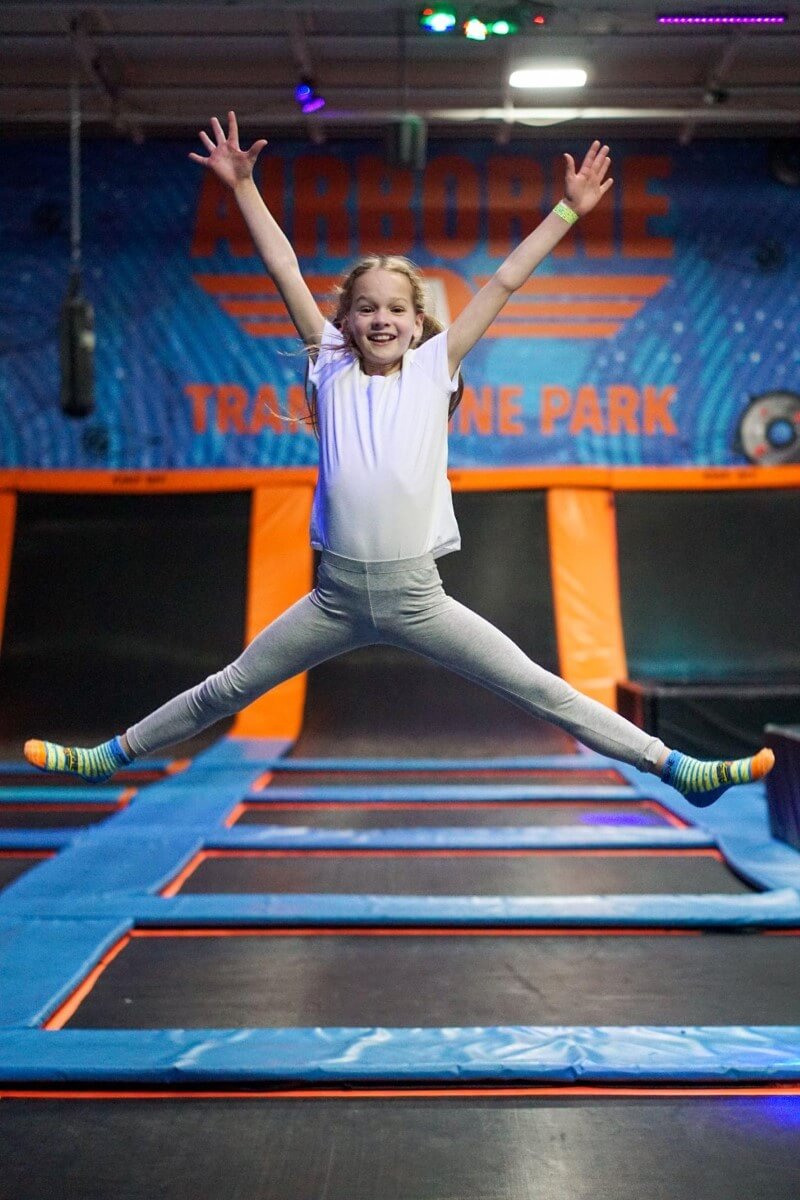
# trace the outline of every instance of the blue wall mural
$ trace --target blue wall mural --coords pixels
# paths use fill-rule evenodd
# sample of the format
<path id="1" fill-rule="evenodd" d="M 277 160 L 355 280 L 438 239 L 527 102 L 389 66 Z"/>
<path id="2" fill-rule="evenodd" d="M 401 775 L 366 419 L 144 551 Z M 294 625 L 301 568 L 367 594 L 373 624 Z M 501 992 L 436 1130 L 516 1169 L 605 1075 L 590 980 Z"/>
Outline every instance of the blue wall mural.
<path id="1" fill-rule="evenodd" d="M 612 145 L 614 189 L 517 294 L 465 364 L 466 396 L 451 425 L 450 462 L 453 467 L 523 466 L 541 464 L 724 464 L 800 462 L 800 196 L 769 173 L 765 142 L 705 141 L 687 146 L 627 141 Z M 69 273 L 68 151 L 65 141 L 5 142 L 0 202 L 0 466 L 135 469 L 316 464 L 316 440 L 302 421 L 304 357 L 273 286 L 256 256 L 231 195 L 188 157 L 192 142 L 87 142 L 83 148 L 84 288 L 96 310 L 96 411 L 80 421 L 63 416 L 59 406 L 58 321 Z M 586 147 L 554 139 L 501 148 L 487 142 L 433 143 L 425 172 L 388 168 L 374 143 L 271 143 L 259 161 L 258 185 L 298 251 L 302 271 L 324 307 L 337 278 L 359 254 L 375 249 L 407 254 L 424 269 L 433 309 L 447 322 L 561 195 L 563 150 L 579 155 Z"/>

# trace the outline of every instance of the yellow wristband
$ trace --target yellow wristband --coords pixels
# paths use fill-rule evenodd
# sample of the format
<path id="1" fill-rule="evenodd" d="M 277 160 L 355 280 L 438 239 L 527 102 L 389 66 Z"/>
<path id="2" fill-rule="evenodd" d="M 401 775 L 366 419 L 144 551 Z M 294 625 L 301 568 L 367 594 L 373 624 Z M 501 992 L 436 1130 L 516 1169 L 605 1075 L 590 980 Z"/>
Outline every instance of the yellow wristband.
<path id="1" fill-rule="evenodd" d="M 579 218 L 578 214 L 574 211 L 563 201 L 559 201 L 552 211 L 569 225 L 573 225 Z"/>

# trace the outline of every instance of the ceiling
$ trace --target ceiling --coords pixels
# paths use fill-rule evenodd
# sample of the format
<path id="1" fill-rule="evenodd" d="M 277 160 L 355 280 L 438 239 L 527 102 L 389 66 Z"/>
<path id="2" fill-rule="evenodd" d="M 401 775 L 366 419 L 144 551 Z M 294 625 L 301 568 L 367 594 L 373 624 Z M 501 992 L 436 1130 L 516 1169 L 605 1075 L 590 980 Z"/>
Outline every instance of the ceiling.
<path id="1" fill-rule="evenodd" d="M 243 136 L 308 137 L 319 144 L 333 137 L 378 136 L 397 128 L 406 113 L 424 118 L 429 138 L 488 137 L 500 143 L 542 136 L 542 131 L 567 122 L 576 136 L 603 129 L 603 136 L 631 135 L 677 139 L 685 144 L 698 136 L 796 138 L 800 132 L 800 2 L 727 6 L 721 11 L 784 12 L 788 22 L 778 27 L 658 27 L 659 12 L 697 13 L 722 8 L 679 1 L 674 5 L 612 0 L 554 0 L 546 24 L 520 36 L 471 42 L 458 35 L 426 35 L 416 24 L 421 0 L 331 0 L 327 3 L 230 0 L 223 5 L 174 0 L 80 5 L 68 2 L 8 3 L 0 3 L 0 125 L 4 136 L 50 136 L 64 131 L 68 120 L 71 61 L 78 61 L 83 134 L 132 138 L 193 135 L 214 116 L 236 109 Z M 554 60 L 584 67 L 590 76 L 586 88 L 561 92 L 512 91 L 506 82 L 511 68 Z M 327 103 L 321 113 L 303 117 L 292 94 L 300 75 L 311 76 Z"/>

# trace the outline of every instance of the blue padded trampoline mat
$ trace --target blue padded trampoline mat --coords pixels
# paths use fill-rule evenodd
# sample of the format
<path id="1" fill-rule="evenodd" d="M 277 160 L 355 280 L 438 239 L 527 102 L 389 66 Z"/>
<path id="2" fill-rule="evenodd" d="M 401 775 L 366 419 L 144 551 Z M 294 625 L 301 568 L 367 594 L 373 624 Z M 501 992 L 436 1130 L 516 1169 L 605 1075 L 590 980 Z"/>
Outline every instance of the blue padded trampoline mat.
<path id="1" fill-rule="evenodd" d="M 285 1051 L 275 1059 L 276 1078 L 320 1078 L 389 1078 L 405 1063 L 420 1078 L 449 1078 L 470 1066 L 473 1046 L 481 1046 L 483 1079 L 505 1078 L 509 1059 L 532 1078 L 576 1077 L 574 1072 L 628 1071 L 634 1080 L 655 1069 L 663 1079 L 707 1078 L 796 1079 L 800 1074 L 796 1028 L 709 1030 L 704 1051 L 687 1030 L 650 1029 L 642 1041 L 631 1029 L 520 1029 L 509 1042 L 508 1029 L 426 1029 L 425 1066 L 415 1059 L 414 1045 L 421 1032 L 407 1029 L 345 1031 L 321 1028 L 312 1054 L 305 1030 L 83 1031 L 43 1032 L 33 1028 L 55 1009 L 115 941 L 136 925 L 185 928 L 196 926 L 412 925 L 600 927 L 800 928 L 799 856 L 770 839 L 761 787 L 733 789 L 716 807 L 699 812 L 657 781 L 595 755 L 509 760 L 516 767 L 613 766 L 629 780 L 624 799 L 651 797 L 692 825 L 692 829 L 583 829 L 591 835 L 686 835 L 706 845 L 717 841 L 737 871 L 765 891 L 748 896 L 528 897 L 179 896 L 165 900 L 156 892 L 207 845 L 252 844 L 250 834 L 279 840 L 287 830 L 225 829 L 226 818 L 249 793 L 260 773 L 279 761 L 288 743 L 226 740 L 199 757 L 186 772 L 146 788 L 135 803 L 100 826 L 78 833 L 57 858 L 35 869 L 0 894 L 0 968 L 11 985 L 0 998 L 0 1079 L 18 1078 L 22 1062 L 41 1079 L 174 1079 L 175 1064 L 202 1063 L 210 1078 L 262 1078 L 273 1069 L 266 1046 L 281 1038 Z M 523 1061 L 530 1048 L 526 1038 L 548 1046 L 546 1062 Z M 553 1046 L 562 1047 L 570 1063 L 553 1061 Z M 88 1049 L 93 1038 L 102 1049 L 93 1061 Z M 389 1057 L 376 1068 L 372 1047 Z M 408 764 L 379 760 L 381 766 L 400 768 Z M 422 760 L 419 766 L 441 767 L 438 761 Z M 416 831 L 423 844 L 432 830 Z"/>

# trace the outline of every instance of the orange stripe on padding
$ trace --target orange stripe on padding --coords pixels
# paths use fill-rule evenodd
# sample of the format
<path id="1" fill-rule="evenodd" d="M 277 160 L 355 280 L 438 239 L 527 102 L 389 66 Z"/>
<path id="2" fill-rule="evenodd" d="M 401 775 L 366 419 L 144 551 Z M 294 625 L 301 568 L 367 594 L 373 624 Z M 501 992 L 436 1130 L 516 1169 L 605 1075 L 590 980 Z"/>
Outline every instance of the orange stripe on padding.
<path id="1" fill-rule="evenodd" d="M 185 771 L 191 764 L 191 758 L 175 759 L 168 763 L 164 769 L 167 776 L 171 776 Z"/>
<path id="2" fill-rule="evenodd" d="M 250 642 L 263 629 L 309 591 L 312 585 L 313 559 L 308 533 L 313 492 L 312 488 L 262 486 L 255 488 L 252 495 L 246 617 L 246 643 Z M 306 687 L 306 674 L 302 673 L 278 685 L 239 713 L 232 728 L 232 736 L 297 739 L 301 729 Z"/>
<path id="3" fill-rule="evenodd" d="M 1 492 L 0 497 L 0 647 L 2 643 L 7 596 L 13 548 L 17 500 L 14 492 Z"/>
<path id="4" fill-rule="evenodd" d="M 129 944 L 130 936 L 126 934 L 106 952 L 98 963 L 62 1005 L 60 1005 L 48 1020 L 44 1023 L 43 1028 L 49 1031 L 62 1029 L 91 991 L 106 968 L 125 948 Z"/>
<path id="5" fill-rule="evenodd" d="M 565 679 L 580 691 L 616 709 L 616 683 L 628 677 L 620 608 L 614 497 L 611 491 L 552 488 L 547 495 L 547 504 L 552 584 L 560 668 Z"/>
<path id="6" fill-rule="evenodd" d="M 0 859 L 29 859 L 37 861 L 48 859 L 55 856 L 56 851 L 48 851 L 28 849 L 22 849 L 6 850 L 4 849 L 0 851 Z"/>
<path id="7" fill-rule="evenodd" d="M 423 848 L 376 849 L 367 847 L 322 848 L 240 849 L 211 849 L 199 852 L 182 874 L 210 859 L 290 859 L 338 858 L 347 859 L 402 858 L 412 859 L 441 858 L 450 860 L 456 858 L 537 858 L 548 857 L 641 858 L 710 858 L 718 862 L 725 862 L 721 852 L 713 848 L 672 847 L 664 848 L 600 847 L 574 848 L 557 846 L 546 848 Z M 169 884 L 170 895 L 175 884 Z M 168 895 L 166 888 L 161 895 Z"/>
<path id="8" fill-rule="evenodd" d="M 292 926 L 254 927 L 237 926 L 177 927 L 157 927 L 133 929 L 127 938 L 161 938 L 276 937 L 441 937 L 589 937 L 609 936 L 620 937 L 703 937 L 704 929 L 644 926 L 638 927 L 606 926 L 560 927 L 539 926 L 521 927 L 499 926 L 467 927 L 457 926 L 390 926 L 374 927 L 321 925 L 317 926 Z M 789 931 L 793 936 L 800 935 L 800 929 Z"/>
<path id="9" fill-rule="evenodd" d="M 596 1085 L 580 1085 L 567 1082 L 559 1085 L 456 1085 L 422 1086 L 411 1084 L 401 1087 L 373 1086 L 367 1085 L 342 1087 L 320 1086 L 310 1083 L 305 1086 L 277 1087 L 266 1090 L 238 1090 L 211 1086 L 202 1090 L 173 1089 L 167 1084 L 161 1089 L 129 1087 L 125 1089 L 102 1090 L 2 1088 L 0 1099 L 13 1100 L 103 1101 L 128 1100 L 242 1100 L 261 1101 L 295 1099 L 303 1101 L 331 1099 L 342 1100 L 418 1100 L 422 1098 L 446 1101 L 467 1098 L 512 1098 L 576 1100 L 589 1097 L 615 1099 L 621 1097 L 654 1098 L 672 1097 L 689 1098 L 711 1098 L 787 1096 L 800 1096 L 800 1084 L 732 1084 L 715 1086 L 686 1084 Z"/>

